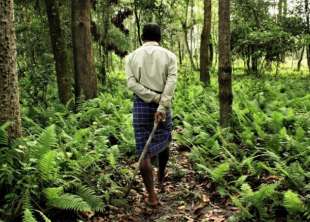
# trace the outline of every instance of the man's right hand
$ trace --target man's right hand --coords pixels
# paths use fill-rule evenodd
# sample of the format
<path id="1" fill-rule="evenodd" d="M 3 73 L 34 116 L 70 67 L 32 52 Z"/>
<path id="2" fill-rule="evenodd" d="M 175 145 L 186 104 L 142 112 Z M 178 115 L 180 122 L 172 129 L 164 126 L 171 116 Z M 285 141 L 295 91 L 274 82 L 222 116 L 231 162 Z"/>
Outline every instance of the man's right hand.
<path id="1" fill-rule="evenodd" d="M 155 115 L 155 121 L 156 123 L 160 123 L 161 121 L 165 122 L 166 120 L 166 113 L 162 112 L 156 112 Z"/>

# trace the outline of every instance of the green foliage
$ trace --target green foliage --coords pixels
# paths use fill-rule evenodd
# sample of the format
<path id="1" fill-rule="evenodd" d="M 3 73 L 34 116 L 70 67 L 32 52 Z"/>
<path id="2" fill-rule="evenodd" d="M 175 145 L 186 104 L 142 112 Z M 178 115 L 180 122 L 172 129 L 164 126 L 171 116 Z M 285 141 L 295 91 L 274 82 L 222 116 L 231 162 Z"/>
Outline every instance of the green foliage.
<path id="1" fill-rule="evenodd" d="M 27 208 L 24 210 L 23 218 L 23 222 L 37 222 L 37 221 L 30 210 Z"/>
<path id="2" fill-rule="evenodd" d="M 298 194 L 294 193 L 293 191 L 289 190 L 284 193 L 284 198 L 283 200 L 285 208 L 289 211 L 288 212 L 293 214 L 303 212 L 305 208 L 304 207 L 303 203 L 299 197 Z"/>
<path id="3" fill-rule="evenodd" d="M 260 216 L 266 220 L 273 219 L 273 215 L 266 213 L 280 206 L 285 207 L 282 198 L 288 188 L 300 196 L 306 196 L 310 190 L 306 187 L 309 181 L 309 147 L 309 113 L 310 109 L 308 99 L 309 83 L 307 79 L 294 80 L 288 77 L 277 79 L 266 77 L 261 79 L 241 77 L 234 84 L 234 121 L 232 129 L 220 129 L 217 122 L 218 118 L 217 101 L 212 99 L 216 90 L 216 86 L 212 84 L 211 89 L 202 89 L 197 81 L 194 85 L 189 85 L 185 88 L 182 84 L 187 81 L 196 82 L 194 77 L 184 80 L 181 74 L 174 104 L 176 105 L 175 112 L 178 131 L 174 137 L 179 145 L 188 147 L 191 151 L 190 157 L 199 175 L 209 178 L 213 182 L 216 189 L 224 197 L 228 195 L 235 206 L 239 208 L 241 212 L 233 216 L 246 221 Z M 289 214 L 289 219 L 299 221 L 305 220 L 307 213 L 299 212 Z M 277 178 L 272 183 L 268 181 L 268 177 Z"/>
<path id="4" fill-rule="evenodd" d="M 81 212 L 87 211 L 91 211 L 91 208 L 87 202 L 83 200 L 80 196 L 72 194 L 66 193 L 59 196 L 48 200 L 48 204 L 51 206 L 62 209 L 68 210 L 83 211 Z"/>
<path id="5" fill-rule="evenodd" d="M 83 200 L 87 202 L 93 211 L 98 212 L 103 212 L 104 208 L 104 204 L 102 200 L 96 195 L 95 191 L 88 187 L 84 186 L 79 186 L 77 192 L 78 195 L 83 198 Z"/>

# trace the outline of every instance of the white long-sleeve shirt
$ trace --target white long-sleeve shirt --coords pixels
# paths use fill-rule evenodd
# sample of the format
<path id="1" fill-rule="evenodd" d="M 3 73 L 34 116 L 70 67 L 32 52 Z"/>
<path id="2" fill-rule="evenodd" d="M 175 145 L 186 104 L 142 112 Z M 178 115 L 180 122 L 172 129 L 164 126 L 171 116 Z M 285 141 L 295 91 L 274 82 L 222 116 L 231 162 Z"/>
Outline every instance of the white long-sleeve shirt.
<path id="1" fill-rule="evenodd" d="M 132 91 L 145 102 L 155 102 L 159 103 L 158 112 L 166 112 L 171 106 L 171 101 L 175 90 L 177 78 L 177 59 L 175 54 L 168 50 L 162 47 L 161 48 L 157 42 L 147 42 L 126 57 L 125 62 L 125 71 L 127 75 L 127 82 L 128 88 Z"/>

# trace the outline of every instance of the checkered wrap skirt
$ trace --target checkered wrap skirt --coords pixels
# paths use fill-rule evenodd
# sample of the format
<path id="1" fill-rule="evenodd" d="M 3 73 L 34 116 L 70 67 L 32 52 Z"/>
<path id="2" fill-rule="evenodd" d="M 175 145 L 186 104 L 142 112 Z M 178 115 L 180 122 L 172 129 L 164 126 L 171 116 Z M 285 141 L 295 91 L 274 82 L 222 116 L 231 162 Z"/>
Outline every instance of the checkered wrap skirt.
<path id="1" fill-rule="evenodd" d="M 136 149 L 137 155 L 141 155 L 145 144 L 152 130 L 154 122 L 154 115 L 158 107 L 158 103 L 146 103 L 136 95 L 134 96 L 133 117 L 133 123 L 135 135 L 136 145 Z M 166 121 L 159 124 L 154 136 L 148 148 L 148 154 L 152 157 L 157 155 L 166 148 L 167 144 L 171 141 L 172 123 L 171 111 L 166 112 Z"/>

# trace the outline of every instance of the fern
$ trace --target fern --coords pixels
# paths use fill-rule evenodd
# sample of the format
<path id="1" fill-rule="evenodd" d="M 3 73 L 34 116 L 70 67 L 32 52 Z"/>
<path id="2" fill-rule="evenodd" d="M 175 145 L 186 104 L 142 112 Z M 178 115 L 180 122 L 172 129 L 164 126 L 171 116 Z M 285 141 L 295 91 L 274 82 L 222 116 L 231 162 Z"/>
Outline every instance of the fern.
<path id="1" fill-rule="evenodd" d="M 255 206 L 259 208 L 259 207 L 263 205 L 263 201 L 266 199 L 271 198 L 275 193 L 276 188 L 278 187 L 278 183 L 273 183 L 275 184 L 262 184 L 259 189 L 258 191 L 254 192 L 254 193 L 252 197 L 253 198 L 252 201 Z"/>
<path id="2" fill-rule="evenodd" d="M 0 146 L 7 146 L 9 142 L 8 138 L 7 129 L 9 127 L 10 123 L 8 122 L 0 126 Z"/>
<path id="3" fill-rule="evenodd" d="M 43 191 L 47 199 L 53 199 L 57 198 L 64 193 L 64 191 L 63 187 L 52 187 L 44 189 L 44 191 Z"/>
<path id="4" fill-rule="evenodd" d="M 37 222 L 37 221 L 33 215 L 30 209 L 26 208 L 25 210 L 24 208 L 23 217 L 23 222 Z"/>
<path id="5" fill-rule="evenodd" d="M 87 202 L 93 211 L 99 212 L 103 212 L 104 208 L 104 204 L 102 200 L 96 195 L 95 191 L 88 187 L 84 186 L 79 186 L 77 192 L 77 193 L 83 200 Z"/>
<path id="6" fill-rule="evenodd" d="M 48 204 L 51 206 L 62 209 L 67 210 L 81 211 L 83 212 L 92 210 L 90 205 L 79 196 L 77 195 L 66 193 L 64 194 L 63 194 L 58 197 L 52 198 L 53 199 L 48 199 Z"/>
<path id="7" fill-rule="evenodd" d="M 299 197 L 298 194 L 293 192 L 294 191 L 289 190 L 284 193 L 284 195 L 283 204 L 288 211 L 288 212 L 293 214 L 296 213 L 303 212 L 304 210 L 304 205 L 302 201 Z"/>
<path id="8" fill-rule="evenodd" d="M 117 145 L 115 145 L 111 147 L 107 155 L 107 157 L 106 157 L 109 164 L 112 168 L 115 168 L 120 154 L 119 155 L 119 150 Z"/>
<path id="9" fill-rule="evenodd" d="M 57 142 L 57 138 L 55 130 L 55 125 L 51 125 L 42 132 L 37 141 L 37 145 L 35 147 L 32 151 L 33 156 L 37 157 L 38 159 L 43 155 L 49 151 L 50 151 L 52 147 L 56 146 Z"/>
<path id="10" fill-rule="evenodd" d="M 211 174 L 212 179 L 216 182 L 220 182 L 229 171 L 230 169 L 230 164 L 228 162 L 224 162 L 226 163 L 223 163 L 218 166 L 214 169 L 208 172 Z"/>
<path id="11" fill-rule="evenodd" d="M 55 151 L 48 151 L 47 153 L 43 154 L 43 156 L 39 159 L 38 164 L 38 168 L 40 172 L 40 174 L 43 180 L 48 181 L 53 181 L 60 177 L 58 175 L 59 166 L 56 159 L 57 157 L 57 152 Z"/>
<path id="12" fill-rule="evenodd" d="M 51 220 L 45 215 L 40 211 L 38 210 L 35 211 L 38 212 L 44 221 L 45 222 L 51 222 Z"/>

